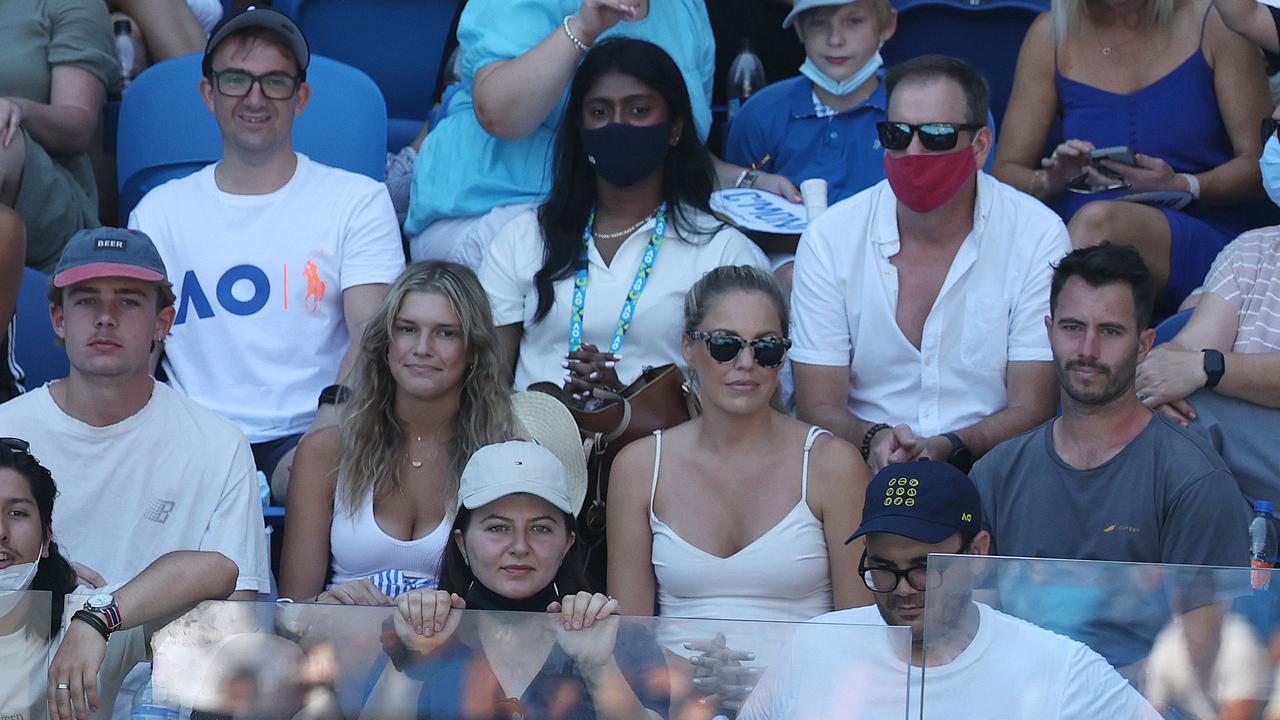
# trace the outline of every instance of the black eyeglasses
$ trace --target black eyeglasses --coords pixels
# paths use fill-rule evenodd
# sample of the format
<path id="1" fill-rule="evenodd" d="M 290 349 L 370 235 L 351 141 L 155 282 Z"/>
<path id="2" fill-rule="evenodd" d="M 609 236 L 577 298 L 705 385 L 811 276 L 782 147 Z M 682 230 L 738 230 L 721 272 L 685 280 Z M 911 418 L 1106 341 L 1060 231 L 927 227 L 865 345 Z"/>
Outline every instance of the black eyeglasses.
<path id="1" fill-rule="evenodd" d="M 220 94 L 230 97 L 244 97 L 250 93 L 254 84 L 257 83 L 266 99 L 285 100 L 292 98 L 296 92 L 299 84 L 299 78 L 284 72 L 273 72 L 262 75 L 257 75 L 241 70 L 210 71 L 215 87 Z"/>
<path id="2" fill-rule="evenodd" d="M 927 565 L 916 565 L 903 570 L 893 567 L 884 566 L 870 567 L 866 565 L 867 554 L 865 550 L 859 563 L 858 571 L 868 589 L 877 593 L 887 593 L 894 592 L 902 578 L 906 578 L 908 585 L 915 590 L 921 592 L 926 591 L 928 579 L 928 570 Z M 970 548 L 967 542 L 953 554 L 966 554 Z"/>
<path id="3" fill-rule="evenodd" d="M 1261 128 L 1261 140 L 1264 146 L 1272 135 L 1280 136 L 1280 120 L 1270 117 L 1262 119 Z"/>
<path id="4" fill-rule="evenodd" d="M 748 341 L 739 336 L 719 331 L 710 332 L 698 331 L 689 331 L 689 335 L 692 339 L 705 341 L 709 355 L 718 363 L 728 363 L 734 361 L 745 346 L 750 346 L 756 363 L 765 368 L 775 368 L 781 365 L 787 351 L 792 344 L 789 338 L 770 336 Z"/>
<path id="5" fill-rule="evenodd" d="M 881 144 L 886 150 L 903 150 L 910 146 L 913 135 L 918 135 L 924 148 L 931 151 L 943 151 L 955 149 L 960 131 L 975 131 L 985 126 L 981 124 L 965 123 L 961 124 L 942 122 L 925 123 L 916 125 L 903 122 L 887 121 L 876 122 L 876 127 Z"/>

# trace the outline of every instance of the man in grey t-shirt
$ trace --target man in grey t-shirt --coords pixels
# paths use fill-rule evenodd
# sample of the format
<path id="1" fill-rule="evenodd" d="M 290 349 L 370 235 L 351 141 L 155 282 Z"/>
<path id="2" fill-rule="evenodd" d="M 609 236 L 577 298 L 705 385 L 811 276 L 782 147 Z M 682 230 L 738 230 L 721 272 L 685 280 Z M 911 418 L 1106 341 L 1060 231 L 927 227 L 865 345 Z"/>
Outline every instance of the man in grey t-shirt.
<path id="1" fill-rule="evenodd" d="M 1135 369 L 1152 345 L 1154 332 L 1148 329 L 1155 287 L 1150 273 L 1133 247 L 1106 244 L 1074 251 L 1057 265 L 1051 287 L 1050 315 L 1046 320 L 1061 394 L 1062 416 L 997 446 L 974 467 L 972 475 L 982 497 L 994 555 L 1207 565 L 1244 565 L 1247 561 L 1246 532 L 1249 508 L 1224 463 L 1203 439 L 1145 407 L 1135 391 Z M 1136 646 L 1104 655 L 1119 665 L 1143 657 L 1149 642 L 1139 611 L 1134 613 Z M 1164 620 L 1152 617 L 1156 630 Z"/>

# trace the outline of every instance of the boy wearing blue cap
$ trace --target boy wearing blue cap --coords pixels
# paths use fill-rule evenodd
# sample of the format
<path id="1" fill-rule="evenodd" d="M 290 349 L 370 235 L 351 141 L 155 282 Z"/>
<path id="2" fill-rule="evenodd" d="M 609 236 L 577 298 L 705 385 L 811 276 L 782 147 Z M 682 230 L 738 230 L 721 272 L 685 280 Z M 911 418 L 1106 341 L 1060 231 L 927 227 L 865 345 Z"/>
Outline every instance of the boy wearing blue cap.
<path id="1" fill-rule="evenodd" d="M 887 717 L 903 708 L 902 685 L 909 682 L 908 706 L 911 718 L 1003 718 L 1007 717 L 1153 719 L 1161 717 L 1104 659 L 1086 646 L 971 600 L 973 578 L 965 573 L 965 564 L 952 565 L 945 575 L 929 572 L 927 565 L 930 553 L 985 555 L 991 538 L 982 528 L 981 504 L 976 488 L 966 475 L 947 463 L 924 460 L 885 466 L 868 485 L 862 523 L 848 542 L 863 538 L 866 546 L 859 572 L 875 598 L 875 605 L 832 612 L 813 619 L 814 624 L 902 625 L 912 628 L 909 660 L 890 641 L 834 651 L 820 629 L 797 631 L 790 649 L 765 673 L 739 717 L 743 719 L 812 717 L 833 718 Z M 928 653 L 926 658 L 924 626 L 926 585 L 930 594 Z M 929 689 L 920 702 L 926 665 Z M 841 692 L 855 680 L 858 693 Z"/>

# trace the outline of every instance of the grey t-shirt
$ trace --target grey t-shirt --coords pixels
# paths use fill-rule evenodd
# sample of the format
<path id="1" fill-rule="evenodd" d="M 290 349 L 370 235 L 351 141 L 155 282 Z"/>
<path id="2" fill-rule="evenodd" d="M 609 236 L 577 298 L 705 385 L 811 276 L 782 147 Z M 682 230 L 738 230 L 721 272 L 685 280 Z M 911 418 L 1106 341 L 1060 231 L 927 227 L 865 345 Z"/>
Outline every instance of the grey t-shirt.
<path id="1" fill-rule="evenodd" d="M 1052 420 L 995 447 L 973 467 L 972 476 L 982 498 L 984 523 L 993 535 L 993 555 L 1226 566 L 1247 565 L 1248 506 L 1224 462 L 1202 438 L 1156 413 L 1143 431 L 1117 455 L 1095 469 L 1077 470 L 1063 461 L 1052 445 Z"/>

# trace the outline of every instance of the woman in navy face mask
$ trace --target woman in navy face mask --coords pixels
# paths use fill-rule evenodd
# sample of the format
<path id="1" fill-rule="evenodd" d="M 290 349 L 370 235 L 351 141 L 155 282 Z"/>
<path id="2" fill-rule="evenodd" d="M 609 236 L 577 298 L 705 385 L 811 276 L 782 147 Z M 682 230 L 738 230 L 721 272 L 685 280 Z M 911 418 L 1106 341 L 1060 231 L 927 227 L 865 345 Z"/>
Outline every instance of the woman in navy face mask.
<path id="1" fill-rule="evenodd" d="M 551 191 L 542 206 L 516 217 L 496 236 L 478 273 L 490 299 L 504 357 L 514 371 L 517 390 L 537 381 L 562 382 L 568 392 L 587 402 L 595 389 L 620 389 L 637 377 L 643 367 L 683 362 L 678 341 L 682 296 L 705 272 L 722 265 L 767 265 L 763 255 L 746 237 L 712 218 L 708 202 L 715 183 L 712 158 L 694 133 L 689 95 L 678 67 L 662 49 L 642 40 L 619 38 L 603 41 L 587 53 L 572 82 L 566 111 L 557 133 Z"/>

